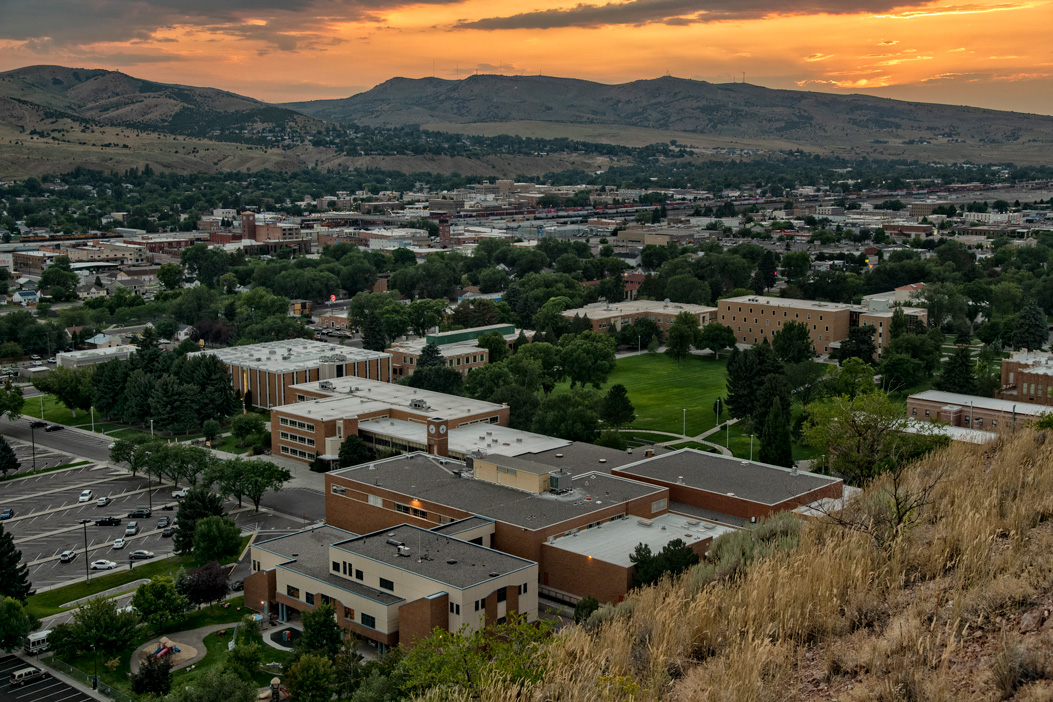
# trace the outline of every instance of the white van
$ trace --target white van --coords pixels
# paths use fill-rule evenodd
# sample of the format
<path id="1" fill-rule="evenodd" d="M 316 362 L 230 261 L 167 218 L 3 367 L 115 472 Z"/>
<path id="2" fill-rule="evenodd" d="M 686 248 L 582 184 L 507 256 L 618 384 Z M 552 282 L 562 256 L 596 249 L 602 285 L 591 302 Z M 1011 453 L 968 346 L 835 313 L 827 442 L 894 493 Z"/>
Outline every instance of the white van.
<path id="1" fill-rule="evenodd" d="M 16 670 L 11 673 L 9 680 L 12 687 L 16 686 L 20 687 L 46 677 L 48 673 L 36 667 L 26 667 Z"/>
<path id="2" fill-rule="evenodd" d="M 47 651 L 49 648 L 49 643 L 48 638 L 52 630 L 49 629 L 29 634 L 26 638 L 24 644 L 24 649 L 28 654 L 33 655 Z"/>

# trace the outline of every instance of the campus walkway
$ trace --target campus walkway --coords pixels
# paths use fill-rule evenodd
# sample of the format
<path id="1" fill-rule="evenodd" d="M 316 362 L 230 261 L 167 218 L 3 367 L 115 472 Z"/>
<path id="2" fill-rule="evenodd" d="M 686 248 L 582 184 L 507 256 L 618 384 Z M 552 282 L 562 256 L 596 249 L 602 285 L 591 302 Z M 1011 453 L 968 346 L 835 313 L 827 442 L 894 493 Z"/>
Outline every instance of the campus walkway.
<path id="1" fill-rule="evenodd" d="M 725 424 L 735 424 L 740 420 L 736 419 L 732 419 L 725 423 L 717 426 L 705 432 L 694 436 L 678 435 L 672 432 L 653 430 L 629 428 L 621 430 L 635 434 L 655 434 L 661 436 L 675 436 L 676 438 L 655 443 L 654 445 L 666 447 L 670 447 L 688 441 L 699 443 L 717 450 L 723 455 L 732 456 L 733 454 L 729 448 L 707 440 L 705 438 L 725 430 Z"/>

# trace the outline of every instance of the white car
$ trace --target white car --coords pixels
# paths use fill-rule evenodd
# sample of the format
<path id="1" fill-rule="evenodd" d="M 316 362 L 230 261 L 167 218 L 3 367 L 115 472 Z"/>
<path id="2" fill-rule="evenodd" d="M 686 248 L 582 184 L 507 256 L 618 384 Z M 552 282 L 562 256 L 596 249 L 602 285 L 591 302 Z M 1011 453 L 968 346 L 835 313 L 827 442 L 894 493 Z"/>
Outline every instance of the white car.
<path id="1" fill-rule="evenodd" d="M 65 563 L 71 562 L 76 559 L 77 555 L 76 551 L 72 549 L 61 552 L 59 558 L 60 562 Z"/>
<path id="2" fill-rule="evenodd" d="M 83 503 L 91 501 L 93 498 L 93 491 L 90 489 L 86 489 L 81 492 L 79 497 L 78 502 Z"/>
<path id="3" fill-rule="evenodd" d="M 98 560 L 91 563 L 90 568 L 93 570 L 108 570 L 116 568 L 117 564 L 113 561 L 102 559 L 103 560 Z"/>
<path id="4" fill-rule="evenodd" d="M 126 541 L 123 537 L 115 539 L 111 548 L 116 549 L 122 549 L 126 546 Z"/>

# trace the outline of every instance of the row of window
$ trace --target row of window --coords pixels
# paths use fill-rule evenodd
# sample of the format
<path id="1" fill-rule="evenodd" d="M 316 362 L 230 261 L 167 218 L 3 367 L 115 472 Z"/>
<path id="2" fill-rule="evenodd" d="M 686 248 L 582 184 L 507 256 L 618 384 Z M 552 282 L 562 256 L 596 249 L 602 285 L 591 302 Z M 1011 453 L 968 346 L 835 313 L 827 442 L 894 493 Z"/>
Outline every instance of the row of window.
<path id="1" fill-rule="evenodd" d="M 974 425 L 982 428 L 984 425 L 984 421 L 983 417 L 975 417 L 972 421 Z M 916 407 L 911 410 L 911 415 L 915 417 L 919 414 Z M 996 428 L 998 419 L 991 419 L 991 427 Z M 924 416 L 929 419 L 930 416 L 930 410 L 924 410 Z"/>
<path id="2" fill-rule="evenodd" d="M 427 519 L 429 512 L 398 503 L 395 503 L 395 508 L 397 512 L 411 515 L 423 519 Z"/>
<path id="3" fill-rule="evenodd" d="M 315 446 L 315 440 L 312 438 L 306 437 L 296 434 L 289 433 L 289 432 L 282 431 L 278 434 L 282 440 L 294 442 L 313 447 Z"/>
<path id="4" fill-rule="evenodd" d="M 795 311 L 795 319 L 799 319 L 801 314 Z M 764 309 L 760 309 L 756 314 L 763 315 L 764 313 Z M 810 321 L 812 317 L 811 313 L 807 313 L 806 318 Z M 754 310 L 751 306 L 748 311 L 749 314 L 754 314 Z M 783 316 L 788 318 L 788 312 L 783 309 Z M 776 309 L 772 309 L 772 316 L 776 316 Z M 741 306 L 736 309 L 740 313 L 743 311 Z M 822 315 L 818 315 L 818 319 L 822 322 L 823 316 Z M 721 319 L 723 320 L 725 316 L 721 314 Z M 735 317 L 733 316 L 731 321 L 735 321 Z"/>
<path id="5" fill-rule="evenodd" d="M 280 425 L 306 431 L 312 433 L 316 432 L 314 424 L 309 423 L 285 417 L 280 417 Z"/>
<path id="6" fill-rule="evenodd" d="M 281 445 L 279 450 L 282 454 L 307 460 L 313 460 L 316 455 L 312 452 L 304 451 L 299 449 Z"/>

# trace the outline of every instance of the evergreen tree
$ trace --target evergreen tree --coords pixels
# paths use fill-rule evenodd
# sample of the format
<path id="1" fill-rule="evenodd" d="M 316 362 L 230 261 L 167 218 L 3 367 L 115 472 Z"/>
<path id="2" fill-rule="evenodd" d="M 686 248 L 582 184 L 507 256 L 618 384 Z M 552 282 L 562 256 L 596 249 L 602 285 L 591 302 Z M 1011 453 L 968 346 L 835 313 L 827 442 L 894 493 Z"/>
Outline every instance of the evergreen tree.
<path id="1" fill-rule="evenodd" d="M 779 330 L 773 334 L 771 344 L 773 349 L 781 361 L 792 364 L 799 363 L 809 360 L 815 355 L 812 341 L 806 324 L 799 322 L 792 321 L 787 323 Z"/>
<path id="2" fill-rule="evenodd" d="M 601 408 L 601 417 L 608 425 L 619 427 L 631 423 L 635 418 L 634 408 L 628 396 L 626 387 L 621 384 L 615 384 L 608 391 L 604 398 Z"/>
<path id="3" fill-rule="evenodd" d="M 973 395 L 977 390 L 977 385 L 974 373 L 974 364 L 969 346 L 957 346 L 954 351 L 943 364 L 940 375 L 935 384 L 936 389 L 944 391 Z"/>
<path id="4" fill-rule="evenodd" d="M 348 435 L 341 444 L 338 454 L 338 462 L 341 467 L 347 467 L 361 464 L 374 459 L 375 455 L 371 448 L 357 435 Z"/>
<path id="5" fill-rule="evenodd" d="M 1049 335 L 1045 315 L 1034 300 L 1030 300 L 1018 313 L 1013 330 L 1013 344 L 1015 348 L 1020 349 L 1039 350 L 1048 343 Z"/>
<path id="6" fill-rule="evenodd" d="M 175 432 L 187 431 L 196 424 L 196 411 L 199 399 L 199 393 L 193 386 L 182 383 L 173 375 L 165 375 L 155 382 L 149 401 L 150 416 L 158 427 Z"/>
<path id="7" fill-rule="evenodd" d="M 129 365 L 126 361 L 118 360 L 114 360 L 95 366 L 92 382 L 93 386 L 92 401 L 96 410 L 105 417 L 119 417 L 121 414 L 129 371 Z"/>
<path id="8" fill-rule="evenodd" d="M 445 362 L 437 345 L 433 343 L 427 343 L 423 348 L 417 360 L 416 366 L 416 370 L 429 367 L 445 366 Z"/>
<path id="9" fill-rule="evenodd" d="M 758 386 L 759 368 L 756 355 L 751 350 L 740 351 L 737 347 L 733 347 L 727 363 L 726 400 L 729 414 L 733 417 L 740 418 L 746 418 L 752 415 Z"/>
<path id="10" fill-rule="evenodd" d="M 27 566 L 21 562 L 22 556 L 21 552 L 16 548 L 12 535 L 5 530 L 2 524 L 0 524 L 0 597 L 10 597 L 24 603 L 28 597 L 31 590 Z"/>
<path id="11" fill-rule="evenodd" d="M 849 328 L 847 339 L 841 341 L 838 357 L 840 364 L 851 357 L 859 358 L 869 365 L 874 365 L 876 352 L 875 329 L 871 324 Z"/>
<path id="12" fill-rule="evenodd" d="M 907 334 L 909 330 L 909 321 L 902 308 L 896 307 L 892 315 L 889 327 L 889 332 L 890 340 L 894 340 Z"/>
<path id="13" fill-rule="evenodd" d="M 754 406 L 754 413 L 750 418 L 755 431 L 763 427 L 770 410 L 773 401 L 778 401 L 785 416 L 789 415 L 791 403 L 789 385 L 784 376 L 773 374 L 766 376 L 757 393 Z"/>
<path id="14" fill-rule="evenodd" d="M 790 437 L 788 415 L 784 414 L 783 406 L 778 398 L 774 398 L 769 409 L 760 434 L 760 443 L 759 460 L 763 463 L 787 467 L 792 466 L 792 447 Z"/>
<path id="15" fill-rule="evenodd" d="M 764 292 L 775 285 L 777 279 L 777 275 L 775 254 L 770 250 L 765 250 L 758 263 L 757 272 L 764 287 Z"/>
<path id="16" fill-rule="evenodd" d="M 131 424 L 142 424 L 150 417 L 150 401 L 153 390 L 154 380 L 141 369 L 132 371 L 128 376 L 123 400 L 121 404 L 122 414 L 125 422 Z"/>
<path id="17" fill-rule="evenodd" d="M 363 348 L 375 351 L 384 351 L 386 346 L 386 338 L 384 334 L 382 322 L 378 315 L 374 313 L 367 313 L 364 319 L 362 327 L 362 340 Z"/>
<path id="18" fill-rule="evenodd" d="M 17 472 L 20 468 L 20 464 L 13 450 L 4 438 L 0 435 L 0 475 L 6 475 L 6 473 L 13 471 Z"/>
<path id="19" fill-rule="evenodd" d="M 463 387 L 463 376 L 456 369 L 444 365 L 417 368 L 411 376 L 402 380 L 401 384 L 416 388 L 453 395 L 461 395 Z"/>

